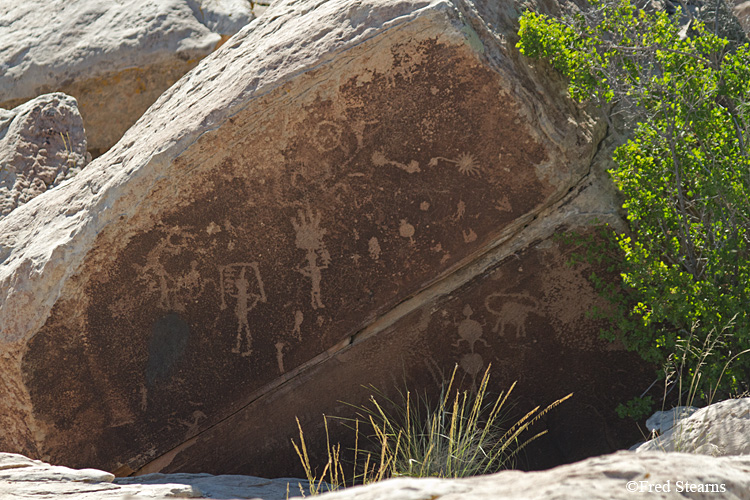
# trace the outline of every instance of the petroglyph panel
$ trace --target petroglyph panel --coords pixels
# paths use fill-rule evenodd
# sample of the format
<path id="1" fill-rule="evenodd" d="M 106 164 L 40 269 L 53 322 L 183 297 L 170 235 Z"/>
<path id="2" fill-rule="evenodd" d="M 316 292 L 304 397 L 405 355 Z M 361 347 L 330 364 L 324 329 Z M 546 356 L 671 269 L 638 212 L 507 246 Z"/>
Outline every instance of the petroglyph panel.
<path id="1" fill-rule="evenodd" d="M 514 255 L 450 294 L 423 305 L 380 334 L 343 350 L 328 364 L 319 365 L 302 379 L 259 401 L 198 438 L 197 443 L 176 455 L 167 471 L 191 470 L 198 466 L 201 454 L 221 446 L 223 453 L 209 471 L 291 475 L 298 471 L 291 445 L 277 441 L 272 449 L 254 450 L 244 466 L 232 458 L 244 454 L 241 442 L 265 442 L 267 435 L 294 435 L 296 428 L 292 414 L 301 418 L 308 442 L 326 442 L 320 413 L 354 417 L 351 407 L 336 404 L 345 394 L 347 403 L 366 405 L 371 392 L 357 382 L 364 379 L 398 402 L 405 382 L 413 395 L 426 390 L 434 397 L 440 384 L 458 363 L 456 383 L 463 389 L 474 390 L 491 363 L 490 393 L 496 394 L 518 381 L 511 398 L 514 414 L 505 416 L 513 422 L 537 405 L 545 405 L 573 391 L 574 396 L 535 425 L 538 430 L 548 430 L 548 434 L 531 445 L 525 456 L 536 457 L 532 463 L 522 462 L 522 467 L 545 468 L 626 447 L 641 437 L 637 428 L 614 414 L 616 405 L 637 395 L 653 381 L 653 369 L 632 353 L 598 338 L 600 323 L 586 317 L 586 308 L 575 307 L 576 302 L 589 306 L 603 303 L 584 277 L 593 270 L 583 266 L 565 266 L 570 248 L 562 248 L 550 239 L 543 244 Z M 329 421 L 331 440 L 349 446 L 350 431 Z M 556 313 L 567 308 L 566 322 L 557 322 Z M 497 323 L 501 312 L 509 316 Z M 325 456 L 318 456 L 319 463 L 325 463 Z"/>
<path id="2" fill-rule="evenodd" d="M 206 132 L 175 159 L 165 175 L 157 176 L 127 220 L 104 226 L 75 278 L 67 281 L 60 300 L 30 346 L 23 363 L 36 417 L 48 431 L 42 449 L 56 463 L 114 469 L 126 465 L 135 469 L 238 411 L 278 378 L 350 337 L 407 298 L 479 256 L 513 220 L 533 213 L 570 189 L 539 176 L 537 166 L 556 156 L 553 145 L 539 143 L 539 134 L 518 123 L 529 110 L 523 99 L 506 91 L 501 77 L 467 45 L 441 31 L 412 31 L 400 38 L 375 37 L 352 48 L 348 56 L 321 65 L 253 99 L 244 108 Z M 522 294 L 520 288 L 488 289 L 451 312 L 450 335 L 450 363 L 458 362 L 473 379 L 517 338 L 523 346 L 536 340 L 546 317 L 521 300 L 513 302 L 491 294 Z M 67 394 L 63 404 L 51 394 Z M 567 161 L 559 168 L 569 176 Z M 447 360 L 438 350 L 434 359 Z"/>

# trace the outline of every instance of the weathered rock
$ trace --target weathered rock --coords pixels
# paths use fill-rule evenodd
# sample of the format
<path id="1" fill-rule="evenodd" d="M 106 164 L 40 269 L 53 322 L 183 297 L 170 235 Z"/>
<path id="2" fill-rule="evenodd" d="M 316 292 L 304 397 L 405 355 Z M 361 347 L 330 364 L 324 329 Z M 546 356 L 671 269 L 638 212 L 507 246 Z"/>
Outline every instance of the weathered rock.
<path id="1" fill-rule="evenodd" d="M 750 1 L 745 1 L 744 3 L 740 3 L 734 7 L 733 11 L 735 16 L 739 21 L 743 29 L 746 34 L 750 34 Z"/>
<path id="2" fill-rule="evenodd" d="M 740 398 L 723 401 L 698 410 L 687 417 L 680 419 L 668 430 L 655 439 L 648 441 L 636 448 L 636 452 L 655 451 L 676 451 L 688 453 L 696 453 L 716 456 L 739 455 L 750 455 L 750 398 Z"/>
<path id="3" fill-rule="evenodd" d="M 5 216 L 17 207 L 76 174 L 90 159 L 86 152 L 86 139 L 80 114 L 74 98 L 59 93 L 40 96 L 12 110 L 0 110 L 0 217 Z"/>
<path id="4" fill-rule="evenodd" d="M 367 394 L 359 385 L 372 383 L 387 391 L 405 378 L 415 390 L 432 385 L 459 363 L 467 387 L 491 361 L 497 388 L 519 379 L 520 408 L 577 392 L 573 401 L 543 422 L 550 430 L 548 460 L 557 463 L 616 448 L 634 439 L 613 415 L 613 407 L 647 383 L 643 365 L 617 345 L 598 340 L 598 323 L 585 317 L 585 309 L 600 300 L 584 277 L 591 269 L 565 266 L 569 249 L 551 235 L 584 226 L 594 219 L 617 223 L 617 206 L 609 186 L 591 165 L 605 129 L 567 99 L 563 80 L 546 70 L 530 68 L 513 47 L 516 12 L 511 5 L 459 0 L 289 0 L 277 3 L 163 95 L 117 145 L 67 183 L 21 207 L 0 223 L 0 323 L 3 356 L 0 360 L 0 447 L 72 466 L 94 466 L 123 473 L 167 471 L 286 473 L 296 466 L 289 444 L 298 414 L 306 427 L 347 406 L 336 401 L 364 402 Z"/>
<path id="5" fill-rule="evenodd" d="M 667 411 L 656 411 L 646 422 L 646 427 L 650 432 L 664 433 L 673 427 L 679 420 L 687 417 L 698 411 L 698 408 L 690 406 L 679 406 Z"/>
<path id="6" fill-rule="evenodd" d="M 492 475 L 463 479 L 396 479 L 326 494 L 319 498 L 326 500 L 417 500 L 438 498 L 442 500 L 577 500 L 629 500 L 640 497 L 655 499 L 687 498 L 708 500 L 714 498 L 739 500 L 750 498 L 750 456 L 717 458 L 679 453 L 667 454 L 653 452 L 641 454 L 620 452 L 615 454 L 599 457 L 541 472 L 507 471 Z"/>
<path id="7" fill-rule="evenodd" d="M 93 469 L 78 470 L 59 466 L 54 466 L 16 454 L 0 453 L 0 498 L 27 499 L 48 499 L 71 498 L 87 500 L 141 498 L 161 499 L 176 498 L 204 498 L 282 500 L 301 496 L 300 487 L 309 488 L 307 481 L 294 479 L 266 479 L 248 476 L 214 476 L 207 474 L 153 474 L 129 478 L 115 479 L 113 474 Z"/>
<path id="8" fill-rule="evenodd" d="M 104 0 L 56 0 L 42 1 L 7 2 L 0 14 L 0 108 L 11 108 L 41 94 L 58 91 L 77 97 L 88 135 L 89 147 L 95 155 L 101 154 L 114 144 L 157 98 L 165 90 L 220 44 L 253 19 L 249 2 L 237 0 L 138 0 L 124 3 Z"/>

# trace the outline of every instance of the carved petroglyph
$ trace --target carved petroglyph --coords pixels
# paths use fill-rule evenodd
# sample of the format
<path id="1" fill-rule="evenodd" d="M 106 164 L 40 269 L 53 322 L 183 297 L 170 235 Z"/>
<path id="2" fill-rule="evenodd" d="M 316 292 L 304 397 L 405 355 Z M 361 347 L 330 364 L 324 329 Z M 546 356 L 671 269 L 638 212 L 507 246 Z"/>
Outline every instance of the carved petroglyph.
<path id="1" fill-rule="evenodd" d="M 177 420 L 178 423 L 187 427 L 185 435 L 185 439 L 189 439 L 197 434 L 200 428 L 200 421 L 205 419 L 208 417 L 201 411 L 197 410 L 192 413 L 192 421 L 184 420 L 181 419 Z"/>
<path id="2" fill-rule="evenodd" d="M 415 233 L 415 229 L 413 225 L 409 223 L 406 219 L 402 219 L 400 222 L 399 232 L 400 236 L 405 238 L 409 238 L 411 244 L 414 244 L 414 240 L 413 237 Z"/>
<path id="3" fill-rule="evenodd" d="M 463 200 L 459 200 L 459 201 L 457 205 L 456 213 L 450 218 L 454 221 L 457 221 L 463 219 L 465 215 L 466 209 L 466 205 L 464 201 Z"/>
<path id="4" fill-rule="evenodd" d="M 298 214 L 299 220 L 291 219 L 292 224 L 296 233 L 296 247 L 306 251 L 306 266 L 298 268 L 298 272 L 311 279 L 311 304 L 313 309 L 324 308 L 321 296 L 321 290 L 322 270 L 328 268 L 331 258 L 323 240 L 327 230 L 320 228 L 321 214 L 309 208 L 305 211 L 299 209 Z"/>
<path id="5" fill-rule="evenodd" d="M 301 310 L 296 310 L 294 314 L 294 325 L 292 333 L 298 340 L 302 340 L 301 326 L 304 320 L 304 316 Z"/>
<path id="6" fill-rule="evenodd" d="M 423 211 L 428 211 L 430 207 L 430 203 L 427 201 L 422 201 L 420 204 L 420 210 Z"/>
<path id="7" fill-rule="evenodd" d="M 477 342 L 481 342 L 485 347 L 489 347 L 488 343 L 482 338 L 484 332 L 483 329 L 484 326 L 475 320 L 471 319 L 473 311 L 470 305 L 466 304 L 463 310 L 464 319 L 458 323 L 458 340 L 454 343 L 454 347 L 460 347 L 462 342 L 466 342 L 469 349 L 469 353 L 463 354 L 459 361 L 459 365 L 468 375 L 472 377 L 472 384 L 476 389 L 476 379 L 484 365 L 484 361 L 480 354 L 475 352 L 475 347 Z"/>
<path id="8" fill-rule="evenodd" d="M 374 166 L 381 167 L 388 165 L 394 166 L 408 173 L 417 173 L 421 172 L 418 161 L 412 160 L 409 164 L 405 164 L 387 159 L 382 151 L 377 151 L 373 153 L 371 159 Z"/>
<path id="9" fill-rule="evenodd" d="M 433 167 L 438 166 L 440 161 L 448 162 L 457 166 L 459 173 L 469 176 L 479 176 L 481 173 L 480 169 L 473 155 L 469 153 L 463 153 L 455 160 L 443 157 L 433 157 L 429 162 L 429 166 Z"/>
<path id="10" fill-rule="evenodd" d="M 283 342 L 278 342 L 275 344 L 276 352 L 276 356 L 279 373 L 281 374 L 285 373 L 283 356 L 283 352 L 287 344 Z"/>
<path id="11" fill-rule="evenodd" d="M 158 305 L 163 310 L 184 312 L 187 302 L 194 301 L 203 292 L 204 286 L 198 268 L 198 262 L 194 260 L 190 261 L 190 268 L 177 273 L 168 273 L 165 266 L 170 258 L 178 255 L 192 247 L 194 242 L 194 236 L 185 229 L 178 227 L 173 227 L 168 229 L 165 235 L 147 255 L 145 265 L 133 264 L 139 277 L 138 281 L 145 284 L 147 292 L 157 293 L 159 297 Z"/>
<path id="12" fill-rule="evenodd" d="M 526 332 L 525 323 L 530 313 L 539 311 L 540 305 L 536 299 L 527 295 L 494 293 L 486 297 L 484 303 L 488 312 L 497 317 L 497 321 L 491 330 L 504 336 L 508 327 L 514 328 L 516 334 L 516 338 L 526 337 Z"/>
<path id="13" fill-rule="evenodd" d="M 322 153 L 328 152 L 338 148 L 342 145 L 342 141 L 343 129 L 340 125 L 330 121 L 321 121 L 316 127 L 315 133 L 313 135 L 315 147 Z"/>
<path id="14" fill-rule="evenodd" d="M 482 338 L 483 334 L 483 325 L 475 320 L 471 319 L 473 312 L 472 308 L 467 303 L 462 312 L 465 317 L 458 325 L 458 331 L 459 339 L 453 345 L 458 348 L 462 342 L 467 342 L 470 352 L 474 352 L 474 347 L 477 342 L 481 342 L 485 347 L 489 347 L 486 341 Z"/>
<path id="15" fill-rule="evenodd" d="M 250 263 L 235 263 L 219 267 L 220 277 L 220 286 L 222 293 L 221 310 L 228 308 L 226 297 L 236 298 L 235 313 L 238 322 L 236 342 L 232 352 L 247 356 L 252 353 L 252 336 L 248 316 L 258 303 L 267 301 L 263 282 L 261 278 L 257 261 Z"/>
<path id="16" fill-rule="evenodd" d="M 469 243 L 475 241 L 477 238 L 477 234 L 473 231 L 470 227 L 468 231 L 464 230 L 462 232 L 463 238 L 465 243 Z"/>
<path id="17" fill-rule="evenodd" d="M 381 252 L 381 248 L 378 240 L 376 237 L 372 237 L 368 242 L 368 251 L 371 258 L 376 261 L 379 259 Z"/>
<path id="18" fill-rule="evenodd" d="M 496 201 L 495 205 L 495 209 L 501 212 L 508 212 L 512 211 L 512 207 L 509 200 L 507 196 L 503 196 L 502 198 Z"/>

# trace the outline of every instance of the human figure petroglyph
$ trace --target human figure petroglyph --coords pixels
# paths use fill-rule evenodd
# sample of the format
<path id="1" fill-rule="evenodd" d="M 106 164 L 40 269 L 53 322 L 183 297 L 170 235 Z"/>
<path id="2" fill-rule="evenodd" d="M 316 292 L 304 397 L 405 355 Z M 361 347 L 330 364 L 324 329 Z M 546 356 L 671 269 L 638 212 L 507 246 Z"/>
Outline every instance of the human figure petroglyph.
<path id="1" fill-rule="evenodd" d="M 415 233 L 415 227 L 411 224 L 405 219 L 400 220 L 399 232 L 400 236 L 405 238 L 409 238 L 411 244 L 414 244 L 414 239 L 413 237 Z"/>
<path id="2" fill-rule="evenodd" d="M 368 244 L 368 251 L 371 258 L 376 261 L 379 259 L 381 252 L 381 248 L 378 241 L 377 237 L 374 236 L 369 239 Z"/>
<path id="3" fill-rule="evenodd" d="M 298 340 L 302 340 L 301 326 L 304 320 L 304 316 L 301 310 L 296 310 L 294 316 L 294 325 L 292 333 Z"/>
<path id="4" fill-rule="evenodd" d="M 179 255 L 194 243 L 194 236 L 185 229 L 178 227 L 171 227 L 147 255 L 145 265 L 134 265 L 139 276 L 138 280 L 145 284 L 148 291 L 158 293 L 159 297 L 158 305 L 163 310 L 184 311 L 186 302 L 193 300 L 203 292 L 204 284 L 198 269 L 198 263 L 195 259 L 190 261 L 190 268 L 181 272 L 168 272 L 165 266 L 169 258 Z"/>
<path id="5" fill-rule="evenodd" d="M 457 207 L 456 213 L 451 217 L 452 220 L 457 221 L 463 219 L 465 215 L 466 209 L 466 205 L 464 201 L 463 200 L 459 200 Z"/>
<path id="6" fill-rule="evenodd" d="M 508 326 L 514 328 L 516 333 L 516 338 L 526 337 L 526 329 L 525 324 L 530 313 L 539 311 L 540 305 L 536 299 L 528 295 L 512 294 L 494 293 L 487 296 L 484 301 L 487 311 L 498 318 L 492 330 L 504 337 Z"/>
<path id="7" fill-rule="evenodd" d="M 434 157 L 429 161 L 428 165 L 432 167 L 438 166 L 439 162 L 442 161 L 456 165 L 461 174 L 469 176 L 480 175 L 480 169 L 473 155 L 469 153 L 463 153 L 455 160 L 443 157 Z"/>
<path id="8" fill-rule="evenodd" d="M 311 280 L 311 304 L 313 309 L 324 308 L 321 295 L 322 270 L 328 268 L 331 258 L 323 240 L 327 231 L 319 226 L 322 218 L 320 213 L 309 208 L 305 211 L 298 210 L 298 220 L 290 219 L 296 234 L 296 247 L 306 251 L 306 266 L 297 268 L 299 272 Z"/>
<path id="9" fill-rule="evenodd" d="M 261 278 L 257 261 L 250 263 L 236 263 L 219 267 L 220 275 L 220 284 L 222 292 L 222 300 L 220 308 L 223 310 L 227 308 L 226 296 L 236 298 L 235 313 L 238 322 L 236 342 L 232 352 L 247 356 L 252 353 L 252 336 L 248 316 L 258 303 L 267 301 L 263 282 Z M 243 342 L 247 346 L 242 348 Z"/>

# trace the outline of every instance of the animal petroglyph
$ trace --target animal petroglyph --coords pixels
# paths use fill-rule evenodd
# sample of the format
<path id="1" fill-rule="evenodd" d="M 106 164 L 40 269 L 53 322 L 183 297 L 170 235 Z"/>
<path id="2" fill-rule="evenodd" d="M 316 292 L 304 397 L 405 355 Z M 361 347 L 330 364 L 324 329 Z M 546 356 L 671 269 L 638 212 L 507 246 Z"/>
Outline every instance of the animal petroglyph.
<path id="1" fill-rule="evenodd" d="M 485 307 L 492 315 L 496 316 L 497 320 L 492 329 L 492 331 L 504 336 L 508 327 L 514 329 L 516 334 L 516 338 L 526 337 L 526 329 L 525 324 L 530 313 L 539 311 L 540 305 L 536 299 L 527 295 L 494 293 L 487 296 L 484 301 Z"/>
<path id="2" fill-rule="evenodd" d="M 512 211 L 512 206 L 507 196 L 503 196 L 501 199 L 497 200 L 494 208 L 499 211 L 502 212 L 508 212 Z"/>
<path id="3" fill-rule="evenodd" d="M 413 160 L 408 164 L 404 164 L 399 162 L 393 161 L 385 157 L 384 153 L 380 151 L 375 151 L 371 158 L 373 165 L 380 167 L 388 165 L 394 166 L 408 173 L 417 173 L 422 172 L 417 161 Z"/>
<path id="4" fill-rule="evenodd" d="M 249 323 L 248 315 L 256 306 L 260 302 L 265 303 L 267 300 L 257 261 L 250 263 L 235 263 L 219 267 L 222 296 L 221 310 L 228 308 L 226 297 L 236 298 L 235 313 L 238 322 L 236 342 L 232 352 L 247 356 L 252 353 L 252 335 Z"/>
<path id="5" fill-rule="evenodd" d="M 184 269 L 180 272 L 169 273 L 165 266 L 169 265 L 170 258 L 180 255 L 184 251 L 193 246 L 194 236 L 185 229 L 177 227 L 172 227 L 167 230 L 166 234 L 147 255 L 145 265 L 133 264 L 139 276 L 138 281 L 144 283 L 148 292 L 158 293 L 159 297 L 158 305 L 162 310 L 185 312 L 185 304 L 196 299 L 203 291 L 204 285 L 198 270 L 198 264 L 197 260 L 191 260 L 189 269 Z"/>
<path id="6" fill-rule="evenodd" d="M 381 248 L 378 240 L 376 237 L 372 237 L 368 242 L 368 251 L 371 258 L 376 261 L 379 259 L 381 252 Z"/>
<path id="7" fill-rule="evenodd" d="M 433 167 L 438 166 L 439 162 L 442 161 L 454 164 L 458 167 L 458 171 L 462 174 L 467 176 L 480 175 L 480 169 L 473 155 L 469 153 L 462 153 L 458 158 L 454 160 L 443 157 L 435 157 L 430 159 L 429 166 Z"/>
<path id="8" fill-rule="evenodd" d="M 299 272 L 311 280 L 311 304 L 313 309 L 324 308 L 321 296 L 321 290 L 322 270 L 328 268 L 331 258 L 323 240 L 327 230 L 320 228 L 321 214 L 309 208 L 305 211 L 298 210 L 298 220 L 290 219 L 296 233 L 296 247 L 306 251 L 306 265 L 297 269 Z"/>

